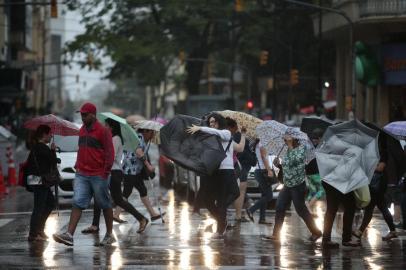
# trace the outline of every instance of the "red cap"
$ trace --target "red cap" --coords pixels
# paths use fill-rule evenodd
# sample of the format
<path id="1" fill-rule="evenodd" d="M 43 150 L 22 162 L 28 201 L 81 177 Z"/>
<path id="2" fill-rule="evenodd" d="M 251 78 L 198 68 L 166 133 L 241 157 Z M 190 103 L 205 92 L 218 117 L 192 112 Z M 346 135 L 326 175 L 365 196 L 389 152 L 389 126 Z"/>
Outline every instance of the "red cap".
<path id="1" fill-rule="evenodd" d="M 96 106 L 93 104 L 89 102 L 88 102 L 84 104 L 83 104 L 79 111 L 76 112 L 85 113 L 89 113 L 96 114 Z"/>

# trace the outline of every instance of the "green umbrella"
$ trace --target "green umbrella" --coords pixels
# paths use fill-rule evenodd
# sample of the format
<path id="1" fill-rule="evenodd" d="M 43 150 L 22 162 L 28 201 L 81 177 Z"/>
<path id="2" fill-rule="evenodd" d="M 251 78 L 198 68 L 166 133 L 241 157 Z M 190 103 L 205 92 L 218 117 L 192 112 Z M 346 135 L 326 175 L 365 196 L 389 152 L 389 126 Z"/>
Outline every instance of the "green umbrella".
<path id="1" fill-rule="evenodd" d="M 126 150 L 130 150 L 133 151 L 138 147 L 139 143 L 139 139 L 134 129 L 129 125 L 125 119 L 118 116 L 110 112 L 102 112 L 97 115 L 98 119 L 102 122 L 109 118 L 119 123 L 121 128 L 121 132 L 124 142 L 123 148 Z"/>

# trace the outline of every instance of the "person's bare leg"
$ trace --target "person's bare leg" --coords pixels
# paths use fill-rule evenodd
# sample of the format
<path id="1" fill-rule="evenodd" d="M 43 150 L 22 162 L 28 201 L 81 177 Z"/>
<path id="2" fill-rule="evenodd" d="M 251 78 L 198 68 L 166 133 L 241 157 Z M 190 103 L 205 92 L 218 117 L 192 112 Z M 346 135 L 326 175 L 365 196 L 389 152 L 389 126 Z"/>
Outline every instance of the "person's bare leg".
<path id="1" fill-rule="evenodd" d="M 235 219 L 241 219 L 242 208 L 244 201 L 247 186 L 247 182 L 241 182 L 239 187 L 240 191 L 240 196 L 235 200 L 234 204 L 235 210 L 236 208 Z"/>
<path id="2" fill-rule="evenodd" d="M 81 209 L 73 207 L 72 209 L 70 218 L 68 228 L 68 232 L 73 236 L 75 232 L 77 225 L 81 217 L 82 211 Z"/>
<path id="3" fill-rule="evenodd" d="M 104 209 L 103 212 L 104 217 L 106 226 L 106 233 L 110 235 L 112 234 L 113 220 L 113 212 L 112 208 L 107 208 L 109 209 Z"/>
<path id="4" fill-rule="evenodd" d="M 145 197 L 141 197 L 141 200 L 144 205 L 149 213 L 151 217 L 157 216 L 160 214 L 156 212 L 152 206 L 150 201 L 148 197 L 149 196 L 143 196 Z"/>

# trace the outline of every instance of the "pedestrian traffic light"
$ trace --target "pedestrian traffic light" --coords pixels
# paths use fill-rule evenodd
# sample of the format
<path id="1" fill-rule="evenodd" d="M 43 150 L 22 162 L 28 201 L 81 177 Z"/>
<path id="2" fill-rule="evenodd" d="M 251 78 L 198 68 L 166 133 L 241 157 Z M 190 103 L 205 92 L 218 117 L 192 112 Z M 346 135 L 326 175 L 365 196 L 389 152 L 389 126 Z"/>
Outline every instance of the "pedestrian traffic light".
<path id="1" fill-rule="evenodd" d="M 248 100 L 246 106 L 248 110 L 252 110 L 254 108 L 254 104 L 252 100 Z"/>
<path id="2" fill-rule="evenodd" d="M 267 64 L 268 62 L 268 60 L 269 52 L 265 50 L 262 50 L 260 53 L 260 60 L 259 58 L 260 62 L 259 60 L 261 66 L 263 66 Z"/>
<path id="3" fill-rule="evenodd" d="M 50 9 L 51 18 L 58 18 L 58 13 L 57 0 L 51 0 L 51 11 Z"/>
<path id="4" fill-rule="evenodd" d="M 234 8 L 236 12 L 242 12 L 243 10 L 243 0 L 235 0 L 235 4 Z"/>
<path id="5" fill-rule="evenodd" d="M 181 50 L 179 53 L 178 58 L 180 62 L 180 63 L 182 66 L 185 62 L 185 54 L 184 50 Z"/>
<path id="6" fill-rule="evenodd" d="M 293 87 L 294 86 L 299 84 L 299 71 L 296 69 L 291 69 L 290 72 L 290 83 Z"/>

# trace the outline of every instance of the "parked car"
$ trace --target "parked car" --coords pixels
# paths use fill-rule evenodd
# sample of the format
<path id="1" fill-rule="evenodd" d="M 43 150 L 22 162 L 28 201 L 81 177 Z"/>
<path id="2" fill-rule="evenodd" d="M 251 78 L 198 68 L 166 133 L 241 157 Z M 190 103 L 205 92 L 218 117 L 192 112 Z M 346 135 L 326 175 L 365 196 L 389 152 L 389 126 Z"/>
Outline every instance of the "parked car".
<path id="1" fill-rule="evenodd" d="M 61 162 L 58 166 L 59 171 L 62 179 L 58 186 L 58 197 L 73 197 L 73 182 L 75 175 L 75 170 L 74 166 L 76 162 L 78 147 L 78 136 L 61 136 L 55 135 L 54 138 L 55 145 L 57 146 L 57 155 Z"/>

